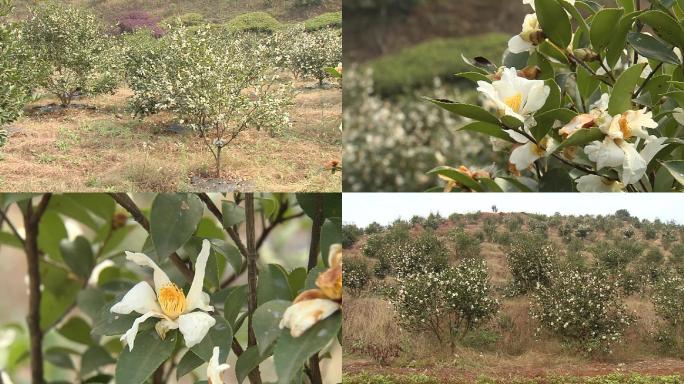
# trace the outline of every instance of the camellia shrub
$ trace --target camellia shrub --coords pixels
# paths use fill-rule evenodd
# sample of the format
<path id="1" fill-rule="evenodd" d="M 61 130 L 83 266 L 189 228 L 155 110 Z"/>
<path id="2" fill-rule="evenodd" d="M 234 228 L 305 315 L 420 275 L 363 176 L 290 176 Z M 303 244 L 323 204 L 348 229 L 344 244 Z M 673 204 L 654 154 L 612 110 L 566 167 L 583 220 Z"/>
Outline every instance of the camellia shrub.
<path id="1" fill-rule="evenodd" d="M 290 41 L 286 48 L 289 52 L 287 61 L 290 68 L 296 78 L 310 78 L 318 80 L 321 86 L 325 79 L 331 76 L 325 69 L 327 67 L 337 67 L 342 60 L 342 36 L 339 30 L 331 28 L 325 28 L 320 30 L 301 34 L 298 34 L 296 39 Z"/>
<path id="2" fill-rule="evenodd" d="M 458 229 L 453 231 L 453 237 L 456 247 L 456 252 L 459 258 L 465 259 L 479 257 L 481 249 L 480 242 L 474 237 L 468 234 L 462 229 Z"/>
<path id="3" fill-rule="evenodd" d="M 123 75 L 123 66 L 119 51 L 111 38 L 106 37 L 103 26 L 95 16 L 82 9 L 56 2 L 48 2 L 30 10 L 32 14 L 23 25 L 23 34 L 32 54 L 46 70 L 47 74 L 41 81 L 43 87 L 58 98 L 63 106 L 68 106 L 76 95 L 83 94 L 98 94 L 112 92 L 118 87 Z"/>
<path id="4" fill-rule="evenodd" d="M 132 105 L 138 114 L 144 115 L 166 110 L 174 113 L 183 122 L 187 123 L 197 132 L 214 158 L 216 167 L 216 178 L 221 176 L 221 161 L 223 150 L 240 136 L 247 129 L 267 130 L 273 136 L 292 125 L 287 110 L 292 104 L 293 89 L 289 83 L 279 77 L 277 66 L 272 63 L 270 49 L 257 36 L 236 34 L 227 37 L 219 30 L 205 25 L 195 30 L 180 27 L 172 31 L 162 39 L 160 48 L 139 56 L 139 65 L 130 73 L 129 81 L 135 93 L 132 99 Z"/>
<path id="5" fill-rule="evenodd" d="M 367 286 L 369 279 L 369 267 L 366 259 L 357 257 L 358 258 L 347 258 L 344 263 L 343 268 L 343 284 L 352 294 L 356 294 Z"/>
<path id="6" fill-rule="evenodd" d="M 669 325 L 684 332 L 684 279 L 681 275 L 670 273 L 665 276 L 657 283 L 653 286 L 652 300 L 657 314 L 666 321 Z"/>
<path id="7" fill-rule="evenodd" d="M 485 260 L 470 259 L 462 261 L 457 267 L 449 267 L 440 272 L 419 273 L 397 278 L 397 293 L 389 298 L 399 316 L 400 323 L 407 329 L 420 332 L 429 331 L 441 342 L 448 342 L 453 347 L 456 341 L 463 338 L 470 331 L 483 324 L 498 312 L 499 304 L 492 294 Z"/>
<path id="8" fill-rule="evenodd" d="M 512 293 L 517 294 L 523 294 L 531 291 L 541 286 L 547 286 L 550 282 L 552 272 L 556 268 L 557 260 L 556 252 L 551 244 L 541 236 L 532 234 L 520 233 L 512 242 L 506 253 L 506 258 L 512 277 Z"/>
<path id="9" fill-rule="evenodd" d="M 13 378 L 24 380 L 30 373 L 30 383 L 75 382 L 158 384 L 174 381 L 200 382 L 207 379 L 213 384 L 270 382 L 284 384 L 303 381 L 318 384 L 331 381 L 322 362 L 341 333 L 342 257 L 340 244 L 341 194 L 172 194 L 85 194 L 42 194 L 0 194 L 0 216 L 5 224 L 0 229 L 4 256 L 25 258 L 28 267 L 26 279 L 28 317 L 25 324 L 1 324 L 0 329 L 5 347 L 9 337 L 10 358 L 3 366 L 2 378 L 6 384 Z M 236 369 L 225 373 L 229 356 Z M 263 377 L 259 366 L 269 372 L 269 378 Z M 287 235 L 281 237 L 276 229 L 284 228 Z M 268 247 L 269 261 L 262 257 Z"/>
<path id="10" fill-rule="evenodd" d="M 12 10 L 10 0 L 1 0 L 0 5 L 0 127 L 15 120 L 22 114 L 25 104 L 30 100 L 35 78 L 35 65 L 30 58 L 21 30 L 17 25 L 5 20 Z M 5 133 L 0 136 L 0 147 L 5 144 L 6 131 L 1 131 Z"/>
<path id="11" fill-rule="evenodd" d="M 652 191 L 660 192 L 684 189 L 684 153 L 681 149 L 684 99 L 681 95 L 684 76 L 680 70 L 684 45 L 683 9 L 680 1 L 652 2 L 651 6 L 636 9 L 634 1 L 617 1 L 598 4 L 571 0 L 523 0 L 530 12 L 522 22 L 522 31 L 510 39 L 504 58 L 464 58 L 472 69 L 458 76 L 474 81 L 485 102 L 483 106 L 441 99 L 430 99 L 435 105 L 474 121 L 459 130 L 479 133 L 494 138 L 494 150 L 508 155 L 509 165 L 496 170 L 488 177 L 477 177 L 450 166 L 436 168 L 429 172 L 458 184 L 462 191 L 575 191 L 585 192 Z"/>
<path id="12" fill-rule="evenodd" d="M 532 295 L 533 306 L 530 312 L 542 328 L 587 353 L 600 353 L 611 352 L 611 346 L 622 341 L 626 329 L 635 320 L 621 301 L 619 281 L 609 279 L 605 274 L 568 268 L 554 272 L 550 285 L 540 286 Z"/>
<path id="13" fill-rule="evenodd" d="M 234 33 L 239 32 L 275 33 L 274 32 L 281 28 L 281 23 L 268 13 L 264 12 L 253 12 L 240 15 L 237 16 L 226 23 L 227 30 Z"/>

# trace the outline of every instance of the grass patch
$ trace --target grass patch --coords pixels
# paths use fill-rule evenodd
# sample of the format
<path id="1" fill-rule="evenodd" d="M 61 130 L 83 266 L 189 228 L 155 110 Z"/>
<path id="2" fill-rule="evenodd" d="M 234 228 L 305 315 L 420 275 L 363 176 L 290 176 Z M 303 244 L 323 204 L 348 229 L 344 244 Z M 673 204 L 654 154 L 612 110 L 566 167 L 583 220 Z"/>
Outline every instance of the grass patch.
<path id="1" fill-rule="evenodd" d="M 309 19 L 305 23 L 305 29 L 310 32 L 320 30 L 326 28 L 342 28 L 342 11 L 338 12 L 331 12 L 322 14 Z"/>
<path id="2" fill-rule="evenodd" d="M 485 56 L 497 64 L 500 60 L 506 47 L 509 36 L 502 34 L 493 33 L 470 37 L 444 39 L 440 38 L 431 40 L 383 57 L 369 63 L 373 70 L 376 93 L 386 96 L 390 96 L 411 90 L 432 85 L 436 77 L 446 81 L 452 82 L 457 80 L 454 74 L 471 70 L 469 66 L 463 62 L 461 55 L 468 57 Z"/>

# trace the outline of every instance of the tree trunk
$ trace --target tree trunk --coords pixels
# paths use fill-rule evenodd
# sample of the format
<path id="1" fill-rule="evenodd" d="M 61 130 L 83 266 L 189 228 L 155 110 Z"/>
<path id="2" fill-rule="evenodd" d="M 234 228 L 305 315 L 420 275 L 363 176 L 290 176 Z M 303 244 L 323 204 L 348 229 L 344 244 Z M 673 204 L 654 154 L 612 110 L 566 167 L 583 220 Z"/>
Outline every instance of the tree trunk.
<path id="1" fill-rule="evenodd" d="M 216 178 L 220 178 L 221 176 L 221 159 L 222 147 L 217 147 L 216 166 Z"/>
<path id="2" fill-rule="evenodd" d="M 43 332 L 40 326 L 40 307 L 41 301 L 39 261 L 38 236 L 38 222 L 34 223 L 31 217 L 33 212 L 30 203 L 24 216 L 25 229 L 26 233 L 25 238 L 24 249 L 26 254 L 29 280 L 29 310 L 27 318 L 27 322 L 30 340 L 30 360 L 32 383 L 37 384 L 44 384 L 43 358 L 42 346 L 43 340 Z"/>

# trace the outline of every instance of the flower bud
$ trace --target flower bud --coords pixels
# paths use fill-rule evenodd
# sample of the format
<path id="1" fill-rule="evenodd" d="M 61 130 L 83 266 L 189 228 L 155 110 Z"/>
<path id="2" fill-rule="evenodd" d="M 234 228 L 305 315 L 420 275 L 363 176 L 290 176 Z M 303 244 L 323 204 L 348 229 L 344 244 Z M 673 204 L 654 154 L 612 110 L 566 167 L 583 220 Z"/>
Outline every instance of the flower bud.
<path id="1" fill-rule="evenodd" d="M 588 62 L 597 61 L 599 58 L 598 54 L 594 51 L 588 48 L 580 48 L 582 49 L 577 49 L 573 51 L 573 55 L 578 59 L 582 61 Z"/>

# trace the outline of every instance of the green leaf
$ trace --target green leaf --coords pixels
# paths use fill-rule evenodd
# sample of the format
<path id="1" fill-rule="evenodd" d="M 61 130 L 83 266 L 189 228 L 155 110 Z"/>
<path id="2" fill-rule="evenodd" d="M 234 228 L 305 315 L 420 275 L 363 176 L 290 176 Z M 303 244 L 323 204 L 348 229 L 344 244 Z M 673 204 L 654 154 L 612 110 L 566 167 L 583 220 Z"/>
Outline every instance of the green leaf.
<path id="1" fill-rule="evenodd" d="M 98 289 L 92 288 L 89 288 L 82 290 L 78 293 L 77 302 L 78 307 L 82 311 L 92 319 L 96 319 L 99 313 L 105 302 L 105 296 L 103 292 Z"/>
<path id="2" fill-rule="evenodd" d="M 292 300 L 293 298 L 290 292 L 289 284 L 285 270 L 279 264 L 269 264 L 259 270 L 257 293 L 257 299 L 259 303 L 264 303 L 275 299 L 288 300 Z"/>
<path id="3" fill-rule="evenodd" d="M 582 33 L 589 34 L 589 27 L 584 19 L 575 6 L 564 0 L 560 1 L 560 5 L 568 12 L 577 23 Z"/>
<path id="4" fill-rule="evenodd" d="M 640 79 L 640 76 L 646 64 L 647 63 L 641 63 L 630 67 L 622 73 L 615 83 L 609 102 L 608 109 L 608 113 L 613 116 L 624 112 L 632 108 L 632 96 Z"/>
<path id="5" fill-rule="evenodd" d="M 105 349 L 98 345 L 93 345 L 88 348 L 83 355 L 81 362 L 81 374 L 84 375 L 97 370 L 107 365 L 115 363 L 115 360 L 111 356 Z"/>
<path id="6" fill-rule="evenodd" d="M 548 134 L 553 127 L 556 121 L 558 121 L 562 124 L 568 123 L 571 119 L 577 115 L 577 113 L 571 110 L 563 108 L 559 108 L 535 115 L 535 118 L 537 125 L 531 128 L 531 132 L 534 138 L 539 141 Z"/>
<path id="7" fill-rule="evenodd" d="M 590 129 L 581 129 L 577 131 L 567 139 L 562 142 L 555 150 L 557 152 L 567 147 L 574 146 L 581 146 L 597 140 L 602 140 L 605 135 L 600 129 L 596 128 L 592 128 Z"/>
<path id="8" fill-rule="evenodd" d="M 641 14 L 641 11 L 634 11 L 623 16 L 615 27 L 611 32 L 611 40 L 607 48 L 607 52 L 605 58 L 608 68 L 613 68 L 622 55 L 625 48 L 625 41 L 627 34 L 631 29 L 637 16 Z"/>
<path id="9" fill-rule="evenodd" d="M 230 201 L 223 201 L 222 205 L 223 225 L 224 228 L 228 229 L 235 225 L 239 225 L 246 220 L 245 212 L 244 208 Z"/>
<path id="10" fill-rule="evenodd" d="M 340 244 L 342 241 L 342 229 L 341 218 L 329 218 L 325 220 L 321 229 L 321 233 L 320 252 L 324 265 L 329 266 L 329 258 L 330 246 L 334 244 Z"/>
<path id="11" fill-rule="evenodd" d="M 510 135 L 503 130 L 500 125 L 482 122 L 473 122 L 462 127 L 457 130 L 460 131 L 466 131 L 482 133 L 487 135 L 511 142 L 515 142 L 510 136 Z"/>
<path id="12" fill-rule="evenodd" d="M 651 10 L 642 13 L 639 17 L 639 19 L 652 28 L 655 34 L 667 42 L 679 48 L 684 48 L 684 31 L 678 22 L 665 12 L 658 10 Z"/>
<path id="13" fill-rule="evenodd" d="M 540 182 L 540 192 L 573 192 L 574 187 L 574 183 L 568 172 L 563 169 L 559 168 L 555 168 L 548 171 L 542 178 Z"/>
<path id="14" fill-rule="evenodd" d="M 255 311 L 253 317 L 253 324 L 258 346 L 259 354 L 263 355 L 267 351 L 280 335 L 282 330 L 279 326 L 281 320 L 286 309 L 292 304 L 291 301 L 279 300 L 273 300 L 260 305 Z"/>
<path id="15" fill-rule="evenodd" d="M 662 164 L 674 178 L 679 184 L 684 185 L 684 160 L 674 160 L 662 162 Z"/>
<path id="16" fill-rule="evenodd" d="M 560 108 L 562 101 L 562 97 L 561 90 L 558 84 L 555 80 L 551 79 L 545 81 L 545 85 L 550 88 L 550 93 L 546 102 L 542 108 L 536 113 L 539 114 L 552 110 Z"/>
<path id="17" fill-rule="evenodd" d="M 90 243 L 84 236 L 78 236 L 72 241 L 65 239 L 61 241 L 60 248 L 64 261 L 75 274 L 85 279 L 88 279 L 94 266 L 95 262 L 94 257 Z"/>
<path id="18" fill-rule="evenodd" d="M 94 335 L 107 336 L 122 335 L 130 328 L 136 318 L 140 316 L 139 314 L 126 314 L 126 315 L 110 313 L 109 309 L 112 305 L 106 305 L 100 310 L 100 314 L 97 321 L 93 326 L 92 332 Z M 142 324 L 156 322 L 156 319 L 149 319 Z"/>
<path id="19" fill-rule="evenodd" d="M 682 64 L 680 60 L 670 47 L 666 46 L 664 43 L 657 39 L 644 33 L 630 32 L 627 37 L 627 40 L 632 47 L 641 55 L 647 58 L 671 64 L 677 65 Z"/>
<path id="20" fill-rule="evenodd" d="M 452 113 L 475 120 L 499 125 L 499 120 L 495 116 L 486 110 L 478 106 L 474 105 L 455 102 L 443 99 L 436 99 L 425 97 L 425 99 L 446 110 Z"/>
<path id="21" fill-rule="evenodd" d="M 444 166 L 440 166 L 431 170 L 426 174 L 433 175 L 441 175 L 449 178 L 456 181 L 462 185 L 474 191 L 480 192 L 484 191 L 483 190 L 482 186 L 478 184 L 475 180 L 468 176 L 460 172 L 453 168 Z"/>
<path id="22" fill-rule="evenodd" d="M 619 5 L 621 7 L 627 12 L 631 12 L 635 11 L 635 7 L 634 0 L 616 0 L 616 1 Z"/>
<path id="23" fill-rule="evenodd" d="M 222 240 L 215 239 L 210 241 L 211 243 L 212 250 L 224 256 L 230 264 L 235 272 L 239 272 L 242 268 L 243 258 L 240 252 L 237 247 L 232 244 Z"/>
<path id="24" fill-rule="evenodd" d="M 317 288 L 316 283 L 317 277 L 327 269 L 320 266 L 316 266 L 308 272 L 304 287 L 304 290 L 312 289 L 316 289 Z"/>
<path id="25" fill-rule="evenodd" d="M 41 250 L 54 260 L 60 261 L 63 260 L 60 249 L 60 242 L 64 239 L 68 237 L 63 221 L 57 213 L 48 210 L 43 216 L 39 224 L 38 245 L 40 250 Z"/>
<path id="26" fill-rule="evenodd" d="M 151 237 L 156 249 L 159 260 L 167 257 L 180 248 L 194 233 L 203 215 L 204 206 L 199 197 L 193 194 L 158 194 L 154 200 L 152 205 L 150 217 L 150 231 Z"/>
<path id="27" fill-rule="evenodd" d="M 337 312 L 326 319 L 321 321 L 297 338 L 293 338 L 289 332 L 283 332 L 278 340 L 274 350 L 274 362 L 279 384 L 290 384 L 293 378 L 311 356 L 317 353 L 336 337 L 341 326 L 341 314 Z"/>
<path id="28" fill-rule="evenodd" d="M 296 198 L 300 206 L 307 216 L 313 219 L 315 216 L 319 199 L 322 199 L 323 213 L 323 218 L 342 217 L 342 208 L 341 193 L 297 193 Z"/>
<path id="29" fill-rule="evenodd" d="M 224 309 L 224 317 L 235 331 L 238 329 L 235 326 L 236 320 L 245 305 L 247 297 L 247 285 L 242 285 L 232 288 L 229 293 L 225 300 Z"/>
<path id="30" fill-rule="evenodd" d="M 615 28 L 623 14 L 625 10 L 616 8 L 606 8 L 595 14 L 592 20 L 590 32 L 590 38 L 592 46 L 597 52 L 608 46 Z"/>
<path id="31" fill-rule="evenodd" d="M 68 339 L 77 343 L 88 345 L 92 344 L 93 340 L 90 336 L 90 327 L 88 323 L 83 319 L 76 316 L 69 319 L 63 326 L 58 329 L 58 333 Z"/>
<path id="32" fill-rule="evenodd" d="M 560 4 L 558 0 L 535 0 L 536 10 L 538 19 L 544 33 L 553 43 L 562 48 L 566 47 L 571 43 L 572 32 L 571 23 L 565 10 Z"/>
<path id="33" fill-rule="evenodd" d="M 190 350 L 185 353 L 185 354 L 178 363 L 176 375 L 177 379 L 179 379 L 189 373 L 193 371 L 205 362 Z"/>
<path id="34" fill-rule="evenodd" d="M 292 292 L 292 297 L 296 297 L 300 291 L 304 289 L 306 281 L 308 274 L 306 268 L 301 267 L 293 270 L 288 275 L 288 281 L 290 286 L 291 294 Z"/>
<path id="35" fill-rule="evenodd" d="M 161 340 L 155 331 L 139 332 L 135 341 L 135 346 L 131 352 L 128 347 L 123 350 L 118 359 L 116 367 L 115 377 L 116 383 L 137 384 L 142 384 L 153 374 L 155 370 L 169 358 L 173 352 L 176 345 L 178 332 L 174 331 L 168 332 L 165 339 Z"/>
<path id="36" fill-rule="evenodd" d="M 54 347 L 45 351 L 45 358 L 48 362 L 57 367 L 65 369 L 75 369 L 73 362 L 67 351 L 61 348 Z"/>
<path id="37" fill-rule="evenodd" d="M 481 73 L 477 72 L 465 72 L 461 73 L 455 74 L 456 77 L 461 77 L 467 79 L 476 83 L 478 81 L 483 81 L 491 83 L 492 81 L 491 79 Z"/>
<path id="38" fill-rule="evenodd" d="M 220 360 L 225 361 L 230 350 L 233 338 L 233 331 L 231 327 L 225 319 L 215 315 L 216 323 L 209 331 L 203 340 L 198 344 L 191 348 L 192 352 L 202 359 L 206 362 L 210 360 L 215 346 L 220 347 Z"/>
<path id="39" fill-rule="evenodd" d="M 594 76 L 582 66 L 577 66 L 577 82 L 578 90 L 581 96 L 584 100 L 588 100 L 590 97 L 596 90 L 599 87 L 600 81 L 597 77 Z"/>
<path id="40" fill-rule="evenodd" d="M 241 384 L 247 377 L 252 370 L 253 370 L 262 362 L 269 356 L 267 355 L 261 355 L 255 346 L 250 346 L 244 351 L 242 355 L 238 357 L 235 366 L 235 371 L 238 384 Z"/>

